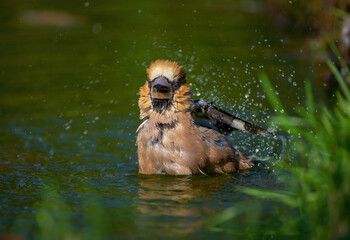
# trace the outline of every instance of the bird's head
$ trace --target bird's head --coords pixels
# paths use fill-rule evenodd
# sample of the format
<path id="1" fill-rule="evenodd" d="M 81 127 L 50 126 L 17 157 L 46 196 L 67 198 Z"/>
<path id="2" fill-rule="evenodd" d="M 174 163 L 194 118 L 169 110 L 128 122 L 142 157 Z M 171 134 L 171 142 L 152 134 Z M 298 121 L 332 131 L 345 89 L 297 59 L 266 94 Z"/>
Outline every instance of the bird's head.
<path id="1" fill-rule="evenodd" d="M 140 116 L 141 119 L 148 117 L 151 113 L 155 112 L 159 114 L 162 114 L 168 111 L 171 112 L 183 112 L 190 111 L 193 105 L 192 94 L 190 88 L 186 82 L 186 75 L 181 66 L 174 62 L 167 60 L 157 60 L 150 65 L 150 66 L 147 70 L 148 78 L 147 82 L 140 88 L 140 100 L 139 98 Z"/>

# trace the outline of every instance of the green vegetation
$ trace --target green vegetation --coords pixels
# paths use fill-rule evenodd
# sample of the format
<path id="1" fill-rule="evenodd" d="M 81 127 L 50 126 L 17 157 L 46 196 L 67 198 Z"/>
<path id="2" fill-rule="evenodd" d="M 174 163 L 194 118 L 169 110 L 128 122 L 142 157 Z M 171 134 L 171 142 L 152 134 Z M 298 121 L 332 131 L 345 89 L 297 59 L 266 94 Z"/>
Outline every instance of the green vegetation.
<path id="1" fill-rule="evenodd" d="M 112 232 L 111 222 L 108 218 L 109 216 L 102 206 L 96 195 L 91 194 L 93 188 L 88 188 L 86 196 L 80 207 L 72 208 L 72 204 L 68 204 L 62 195 L 58 193 L 60 188 L 57 186 L 51 186 L 41 190 L 42 198 L 33 211 L 33 217 L 35 218 L 35 222 L 32 226 L 21 222 L 21 218 L 17 218 L 16 222 L 13 224 L 12 231 L 17 235 L 27 236 L 30 239 L 35 239 L 42 240 L 51 239 L 55 240 L 82 239 L 86 240 L 93 239 L 108 239 L 108 237 Z M 78 212 L 80 210 L 80 215 Z"/>
<path id="2" fill-rule="evenodd" d="M 280 126 L 283 130 L 288 132 L 290 136 L 287 156 L 274 166 L 280 174 L 279 181 L 283 183 L 282 190 L 278 191 L 247 188 L 242 188 L 243 193 L 266 199 L 267 203 L 252 207 L 245 204 L 238 204 L 211 219 L 208 227 L 213 231 L 231 231 L 229 222 L 242 221 L 247 223 L 246 230 L 250 232 L 246 237 L 251 238 L 267 238 L 276 237 L 280 239 L 290 238 L 297 239 L 350 239 L 350 210 L 349 206 L 350 190 L 350 91 L 343 78 L 332 62 L 328 60 L 327 63 L 338 81 L 341 92 L 337 93 L 337 103 L 333 110 L 316 106 L 313 99 L 311 83 L 307 83 L 305 88 L 306 96 L 306 109 L 298 109 L 296 116 L 287 115 L 266 75 L 262 74 L 260 77 L 268 98 L 273 106 L 280 114 L 273 119 L 273 123 Z M 271 210 L 271 215 L 265 218 L 264 213 Z M 242 229 L 238 232 L 232 234 L 242 234 Z"/>

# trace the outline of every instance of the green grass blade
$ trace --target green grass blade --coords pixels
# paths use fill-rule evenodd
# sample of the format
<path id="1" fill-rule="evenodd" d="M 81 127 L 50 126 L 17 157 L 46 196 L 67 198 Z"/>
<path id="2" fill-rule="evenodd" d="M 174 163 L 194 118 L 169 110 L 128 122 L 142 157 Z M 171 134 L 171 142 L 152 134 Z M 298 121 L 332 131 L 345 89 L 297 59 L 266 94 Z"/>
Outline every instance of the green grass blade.
<path id="1" fill-rule="evenodd" d="M 258 197 L 265 198 L 282 201 L 283 202 L 291 206 L 297 206 L 300 204 L 295 196 L 289 192 L 280 192 L 263 190 L 259 189 L 247 188 L 242 187 L 241 190 L 241 191 L 250 195 L 256 196 Z"/>
<path id="2" fill-rule="evenodd" d="M 310 81 L 306 81 L 305 85 L 306 101 L 307 106 L 308 110 L 308 112 L 312 117 L 315 112 L 315 109 L 313 97 L 311 82 Z"/>
<path id="3" fill-rule="evenodd" d="M 346 84 L 345 81 L 338 70 L 335 66 L 331 61 L 332 60 L 328 59 L 326 61 L 333 74 L 334 74 L 337 80 L 338 81 L 342 91 L 344 94 L 347 100 L 350 100 L 350 93 L 349 89 Z"/>
<path id="4" fill-rule="evenodd" d="M 261 72 L 259 75 L 259 77 L 262 81 L 262 85 L 266 93 L 268 99 L 270 103 L 278 113 L 284 114 L 285 112 L 284 108 L 281 102 L 277 96 L 275 92 L 275 90 L 270 81 L 268 77 L 265 73 Z"/>
<path id="5" fill-rule="evenodd" d="M 349 68 L 348 68 L 346 63 L 339 50 L 336 46 L 334 42 L 335 41 L 330 40 L 328 34 L 324 33 L 324 35 L 326 38 L 331 49 L 339 61 L 341 68 L 345 70 L 345 75 L 348 75 L 349 73 Z"/>

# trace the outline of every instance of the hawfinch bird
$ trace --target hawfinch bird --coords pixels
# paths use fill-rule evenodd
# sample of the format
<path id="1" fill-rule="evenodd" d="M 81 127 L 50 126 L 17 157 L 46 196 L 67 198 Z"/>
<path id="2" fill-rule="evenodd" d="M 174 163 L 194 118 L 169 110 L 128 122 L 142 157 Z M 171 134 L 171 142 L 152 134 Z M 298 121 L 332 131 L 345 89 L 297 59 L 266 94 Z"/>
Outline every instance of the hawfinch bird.
<path id="1" fill-rule="evenodd" d="M 186 75 L 181 66 L 174 62 L 167 60 L 156 60 L 147 70 L 148 80 L 140 89 L 140 97 L 138 103 L 140 110 L 140 117 L 144 122 L 137 128 L 137 145 L 139 173 L 144 174 L 158 174 L 181 175 L 202 174 L 206 175 L 223 174 L 251 168 L 254 164 L 252 160 L 231 146 L 223 133 L 228 133 L 236 129 L 246 131 L 265 136 L 272 136 L 272 134 L 259 127 L 244 121 L 202 100 L 193 101 L 191 90 L 186 81 Z"/>

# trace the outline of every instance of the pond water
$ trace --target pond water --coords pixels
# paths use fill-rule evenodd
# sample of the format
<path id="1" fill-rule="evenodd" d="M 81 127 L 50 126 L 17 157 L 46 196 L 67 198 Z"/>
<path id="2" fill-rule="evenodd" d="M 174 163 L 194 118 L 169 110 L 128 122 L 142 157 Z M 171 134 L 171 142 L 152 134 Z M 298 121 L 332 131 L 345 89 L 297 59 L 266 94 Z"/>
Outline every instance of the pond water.
<path id="1" fill-rule="evenodd" d="M 227 234 L 211 232 L 205 224 L 210 217 L 240 202 L 255 204 L 257 200 L 240 192 L 240 186 L 274 189 L 278 187 L 274 175 L 266 168 L 257 167 L 246 174 L 235 174 L 208 178 L 204 176 L 179 177 L 163 176 L 146 176 L 137 174 L 136 129 L 141 122 L 138 117 L 138 89 L 146 80 L 145 68 L 157 58 L 176 60 L 184 67 L 195 97 L 210 101 L 240 117 L 263 127 L 268 127 L 269 117 L 273 114 L 258 79 L 258 71 L 265 71 L 270 77 L 288 110 L 303 104 L 303 82 L 307 76 L 311 77 L 314 68 L 303 48 L 303 39 L 280 31 L 266 18 L 261 3 L 253 1 L 191 1 L 191 3 L 178 1 L 126 1 L 120 2 L 107 0 L 91 1 L 20 1 L 4 0 L 0 8 L 0 130 L 0 233 L 13 232 L 26 237 L 47 239 L 58 232 L 74 232 L 86 239 L 153 237 L 176 237 L 193 236 L 206 239 Z M 279 141 L 235 132 L 229 138 L 232 144 L 246 153 L 276 161 L 274 157 L 281 149 Z"/>

